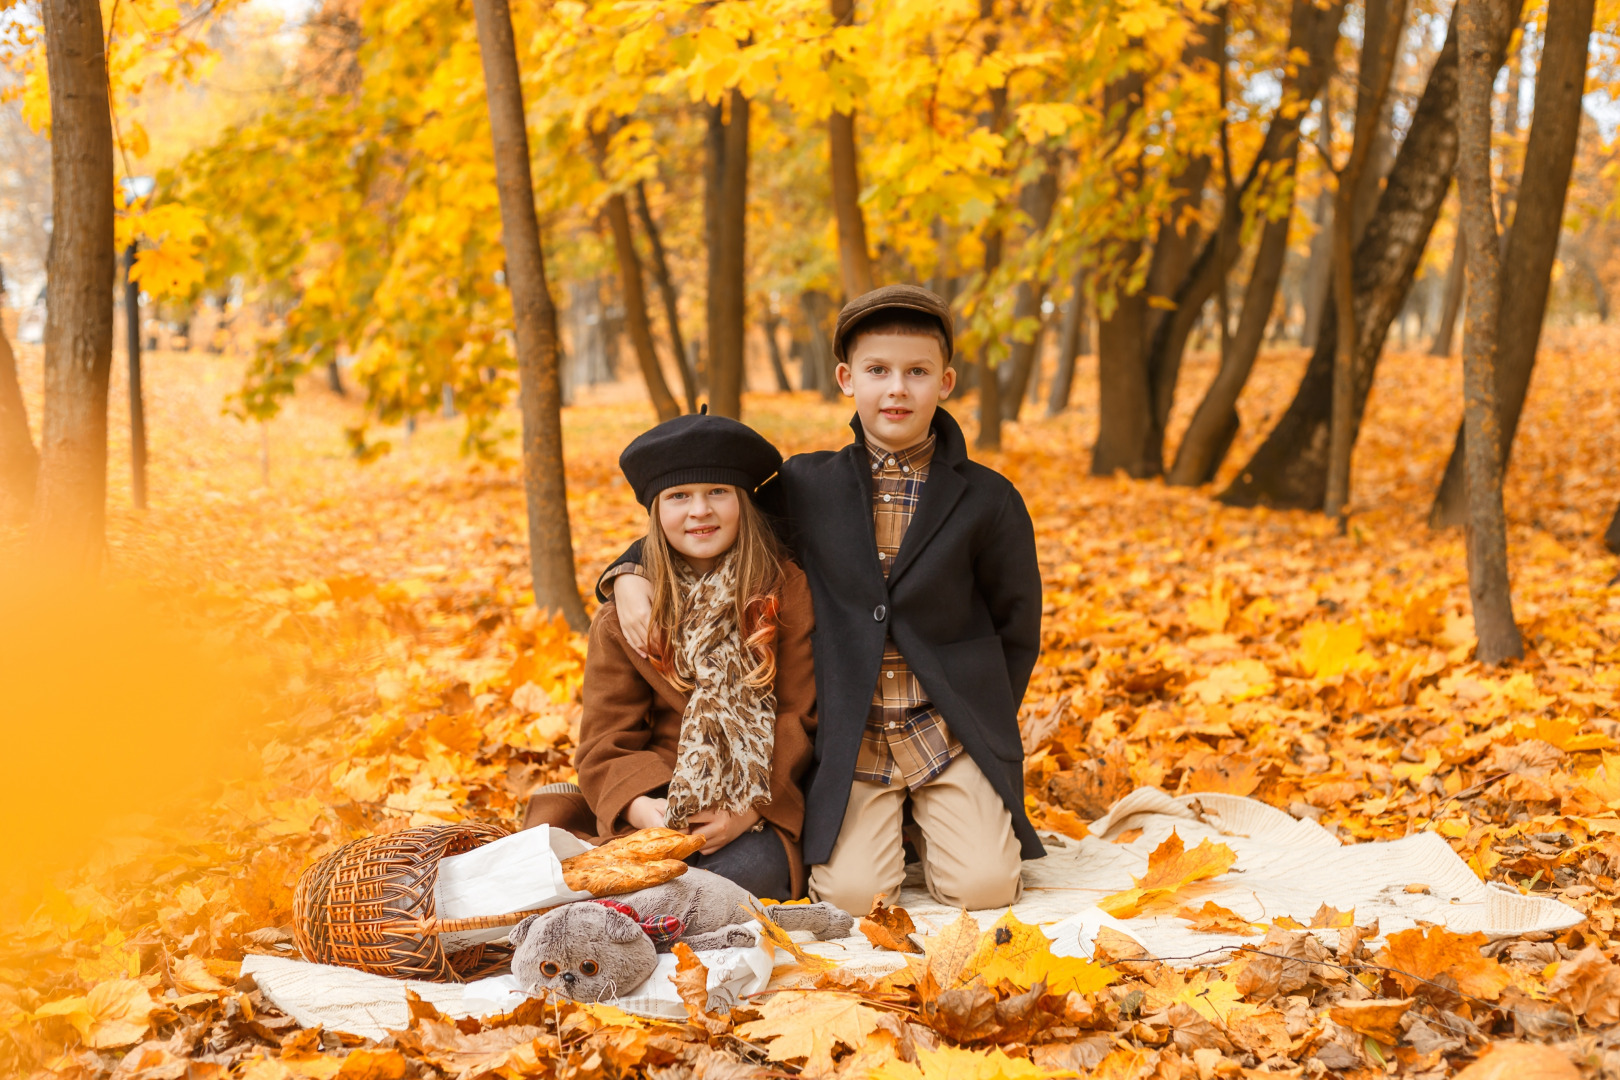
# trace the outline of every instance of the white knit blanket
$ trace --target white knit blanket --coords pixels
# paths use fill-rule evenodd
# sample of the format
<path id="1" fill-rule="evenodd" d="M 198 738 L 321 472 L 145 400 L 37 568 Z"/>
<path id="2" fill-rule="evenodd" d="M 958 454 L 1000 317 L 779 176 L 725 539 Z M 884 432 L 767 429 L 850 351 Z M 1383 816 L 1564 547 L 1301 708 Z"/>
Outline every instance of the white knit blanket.
<path id="1" fill-rule="evenodd" d="M 1509 887 L 1481 882 L 1438 834 L 1420 833 L 1397 840 L 1345 845 L 1313 821 L 1302 820 L 1248 797 L 1204 793 L 1173 797 L 1155 788 L 1140 788 L 1118 801 L 1082 841 L 1044 835 L 1049 855 L 1023 863 L 1024 896 L 1012 911 L 1025 922 L 1040 923 L 1061 955 L 1088 955 L 1098 925 L 1111 925 L 1139 941 L 1150 953 L 1181 967 L 1223 961 L 1229 950 L 1254 937 L 1193 931 L 1187 921 L 1172 915 L 1144 915 L 1125 920 L 1112 919 L 1094 906 L 1104 897 L 1129 888 L 1146 873 L 1149 856 L 1174 830 L 1189 850 L 1206 838 L 1231 847 L 1237 860 L 1225 875 L 1195 887 L 1191 907 L 1211 901 L 1259 924 L 1285 915 L 1307 926 L 1322 904 L 1354 913 L 1362 926 L 1377 919 L 1381 936 L 1426 922 L 1497 938 L 1538 931 L 1557 932 L 1578 924 L 1585 916 L 1557 899 L 1522 895 Z M 811 944 L 807 949 L 860 972 L 887 972 L 904 963 L 897 954 L 873 948 L 861 935 L 843 941 Z M 923 935 L 933 935 L 960 914 L 934 901 L 922 886 L 920 868 L 913 866 L 899 899 Z M 1001 911 L 973 912 L 982 927 L 988 927 Z M 1116 841 L 1133 828 L 1143 832 L 1127 844 Z M 1427 885 L 1428 893 L 1407 891 L 1411 885 Z"/>
<path id="2" fill-rule="evenodd" d="M 1227 874 L 1197 887 L 1193 907 L 1210 900 L 1260 924 L 1286 915 L 1306 925 L 1322 904 L 1354 913 L 1360 925 L 1378 919 L 1381 936 L 1425 922 L 1499 938 L 1536 931 L 1557 932 L 1580 923 L 1584 916 L 1564 903 L 1481 882 L 1441 837 L 1427 832 L 1392 841 L 1345 845 L 1312 821 L 1302 821 L 1252 799 L 1207 793 L 1176 797 L 1145 787 L 1120 800 L 1083 841 L 1047 836 L 1048 857 L 1024 863 L 1025 894 L 1012 910 L 1022 921 L 1041 924 L 1061 955 L 1088 955 L 1098 926 L 1110 925 L 1136 938 L 1150 953 L 1183 967 L 1218 961 L 1248 938 L 1233 934 L 1197 932 L 1175 915 L 1148 915 L 1116 921 L 1095 907 L 1100 898 L 1131 887 L 1146 871 L 1149 854 L 1175 830 L 1189 850 L 1205 838 L 1230 846 L 1238 858 Z M 249 956 L 242 966 L 271 1001 L 302 1023 L 373 1037 L 407 1026 L 406 989 L 411 988 L 448 1015 L 460 1017 L 506 1012 L 522 999 L 509 976 L 467 984 L 413 983 L 277 957 Z M 723 1006 L 767 986 L 773 961 L 761 947 L 699 954 L 709 968 L 710 1007 Z M 876 949 L 858 932 L 840 941 L 807 943 L 806 949 L 858 972 L 886 972 L 904 964 L 901 954 Z M 686 1015 L 670 981 L 674 960 L 670 957 L 637 992 L 610 1003 L 640 1015 L 680 1018 Z M 914 866 L 899 900 L 924 936 L 936 933 L 960 914 L 929 897 Z M 983 929 L 1004 913 L 1000 909 L 972 913 Z M 1115 842 L 1132 828 L 1143 832 L 1128 843 Z"/>

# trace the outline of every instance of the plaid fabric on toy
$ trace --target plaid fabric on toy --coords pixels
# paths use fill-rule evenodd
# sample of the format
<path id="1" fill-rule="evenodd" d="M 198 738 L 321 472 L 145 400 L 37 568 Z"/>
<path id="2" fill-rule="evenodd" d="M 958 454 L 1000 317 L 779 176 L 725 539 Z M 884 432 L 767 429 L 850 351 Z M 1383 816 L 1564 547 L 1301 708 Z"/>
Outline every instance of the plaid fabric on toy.
<path id="1" fill-rule="evenodd" d="M 590 901 L 603 905 L 629 917 L 640 926 L 653 942 L 656 947 L 667 945 L 677 940 L 684 932 L 684 923 L 677 916 L 669 915 L 643 920 L 637 911 L 628 904 L 609 898 L 600 898 Z"/>

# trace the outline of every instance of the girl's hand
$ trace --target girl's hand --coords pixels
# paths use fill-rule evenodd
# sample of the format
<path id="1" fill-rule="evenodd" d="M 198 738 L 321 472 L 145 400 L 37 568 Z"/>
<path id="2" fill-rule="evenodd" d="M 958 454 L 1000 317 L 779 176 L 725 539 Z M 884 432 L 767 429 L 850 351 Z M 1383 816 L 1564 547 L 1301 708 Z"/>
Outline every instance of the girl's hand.
<path id="1" fill-rule="evenodd" d="M 652 603 L 652 585 L 647 579 L 636 574 L 624 573 L 613 579 L 613 591 L 621 629 L 628 644 L 642 657 L 646 659 Z"/>
<path id="2" fill-rule="evenodd" d="M 667 799 L 653 799 L 644 795 L 635 798 L 625 812 L 625 820 L 637 829 L 660 828 L 665 825 L 667 806 Z"/>
<path id="3" fill-rule="evenodd" d="M 741 814 L 719 809 L 704 811 L 691 815 L 688 821 L 688 834 L 702 833 L 708 841 L 700 851 L 707 855 L 719 851 L 742 834 L 751 830 L 761 820 L 757 810 L 751 809 Z"/>

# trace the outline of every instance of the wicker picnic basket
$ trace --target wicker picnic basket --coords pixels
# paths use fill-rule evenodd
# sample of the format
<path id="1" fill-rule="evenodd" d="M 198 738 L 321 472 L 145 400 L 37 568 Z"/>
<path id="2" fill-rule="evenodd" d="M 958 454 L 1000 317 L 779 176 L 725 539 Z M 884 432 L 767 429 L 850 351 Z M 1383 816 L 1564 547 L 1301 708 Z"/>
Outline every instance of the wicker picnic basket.
<path id="1" fill-rule="evenodd" d="M 503 943 L 482 943 L 448 954 L 440 941 L 443 934 L 516 924 L 531 911 L 475 919 L 441 920 L 435 914 L 435 891 L 440 861 L 508 835 L 507 829 L 493 824 L 468 822 L 402 830 L 352 841 L 307 868 L 297 883 L 294 901 L 295 943 L 306 961 L 349 967 L 394 978 L 457 982 L 480 978 L 507 965 L 513 950 Z"/>

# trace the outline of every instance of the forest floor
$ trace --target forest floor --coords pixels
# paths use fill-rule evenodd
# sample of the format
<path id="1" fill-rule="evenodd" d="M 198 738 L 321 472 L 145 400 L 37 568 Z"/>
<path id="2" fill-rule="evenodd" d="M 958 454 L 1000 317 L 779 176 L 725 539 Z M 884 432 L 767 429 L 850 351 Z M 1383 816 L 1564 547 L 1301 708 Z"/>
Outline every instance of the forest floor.
<path id="1" fill-rule="evenodd" d="M 1620 497 L 1620 348 L 1604 330 L 1549 330 L 1506 487 L 1515 600 L 1531 656 L 1498 672 L 1474 665 L 1462 542 L 1423 523 L 1460 411 L 1460 363 L 1397 351 L 1385 359 L 1357 452 L 1351 531 L 1341 538 L 1319 514 L 1226 509 L 1202 491 L 1088 476 L 1096 420 L 1094 366 L 1078 382 L 1073 410 L 1008 426 L 1004 453 L 982 457 L 1020 485 L 1034 517 L 1046 591 L 1045 648 L 1023 708 L 1031 811 L 1044 827 L 1075 834 L 1134 786 L 1237 792 L 1315 819 L 1349 843 L 1435 830 L 1484 878 L 1577 906 L 1589 921 L 1555 940 L 1486 943 L 1439 929 L 1368 948 L 1346 915 L 1326 947 L 1282 919 L 1255 942 L 1312 964 L 1241 958 L 1190 979 L 1145 960 L 1037 983 L 1028 969 L 995 979 L 957 955 L 941 1007 L 948 943 L 929 942 L 930 977 L 857 986 L 822 972 L 822 995 L 779 995 L 760 1004 L 747 1040 L 723 1017 L 662 1025 L 581 1007 L 454 1027 L 425 1014 L 381 1045 L 297 1029 L 236 974 L 245 952 L 285 950 L 294 881 L 308 863 L 360 834 L 473 818 L 513 824 L 532 785 L 568 776 L 584 639 L 536 612 L 527 589 L 523 492 L 516 468 L 459 458 L 460 420 L 427 418 L 377 462 L 357 465 L 342 435 L 361 410 L 312 381 L 264 428 L 221 413 L 240 365 L 202 353 L 158 353 L 147 359 L 151 509 L 131 509 L 123 382 L 114 378 L 107 593 L 91 600 L 16 591 L 0 612 L 0 663 L 15 751 L 0 768 L 0 1070 L 71 1077 L 631 1076 L 741 1078 L 797 1071 L 893 1077 L 1027 1077 L 1096 1070 L 1111 1080 L 1209 1080 L 1259 1072 L 1304 1074 L 1615 1073 L 1620 1065 L 1620 937 L 1614 907 L 1620 862 L 1620 564 L 1597 539 Z M 646 522 L 616 470 L 618 450 L 653 418 L 633 391 L 603 391 L 565 411 L 570 506 L 581 590 Z M 788 453 L 843 444 L 849 408 L 805 394 L 749 396 L 745 417 Z M 1245 424 L 1222 478 L 1237 468 L 1288 402 L 1305 355 L 1282 350 L 1264 356 L 1241 406 Z M 1190 364 L 1175 434 L 1213 370 L 1204 355 Z M 22 349 L 24 385 L 38 387 L 38 349 Z M 1537 1044 L 1475 1058 L 1492 1042 Z M 817 1050 L 804 1050 L 807 1025 L 825 1033 Z"/>

